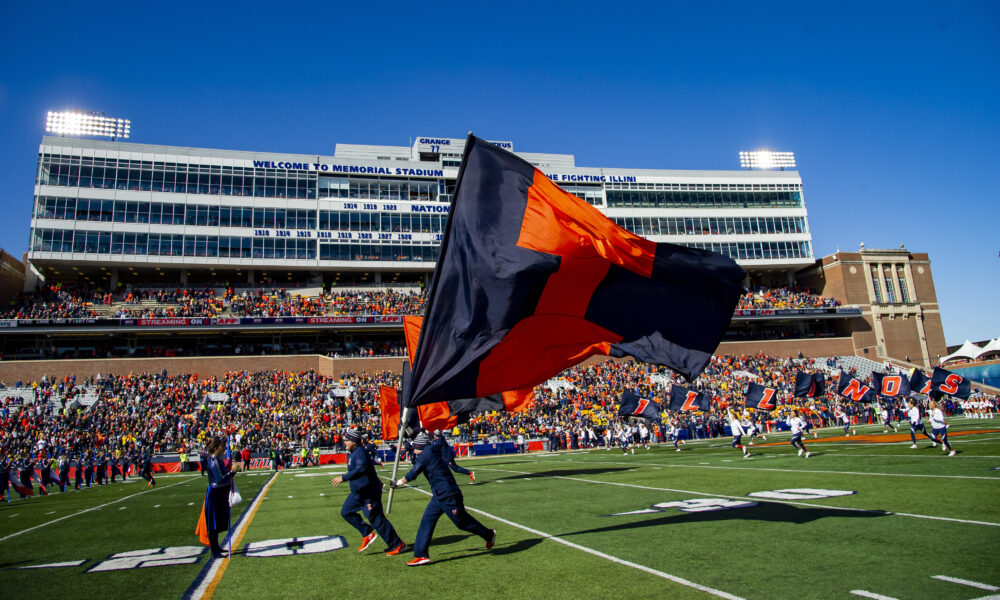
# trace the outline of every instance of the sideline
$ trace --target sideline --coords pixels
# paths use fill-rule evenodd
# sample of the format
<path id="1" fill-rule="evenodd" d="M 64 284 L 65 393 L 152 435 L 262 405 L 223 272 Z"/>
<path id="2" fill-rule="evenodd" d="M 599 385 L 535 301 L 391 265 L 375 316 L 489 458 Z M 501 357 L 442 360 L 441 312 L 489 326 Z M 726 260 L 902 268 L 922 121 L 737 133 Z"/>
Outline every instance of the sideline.
<path id="1" fill-rule="evenodd" d="M 221 559 L 209 558 L 202 570 L 182 598 L 182 600 L 206 600 L 212 597 L 216 588 L 228 566 L 230 559 Z M 232 545 L 227 549 L 231 558 L 234 548 L 238 547 L 247 528 L 253 519 L 258 508 L 270 487 L 277 478 L 280 471 L 274 472 L 271 478 L 258 491 L 251 504 L 234 526 L 235 530 L 232 534 Z"/>
<path id="2" fill-rule="evenodd" d="M 627 566 L 718 597 L 730 600 L 745 600 L 738 596 L 693 582 L 689 580 L 673 575 L 623 559 L 568 541 L 553 535 L 502 518 L 472 507 L 466 506 L 466 510 L 477 513 L 486 517 L 550 540 L 621 565 Z M 433 496 L 431 492 L 411 486 L 403 486 L 417 491 L 429 496 Z"/>
<path id="3" fill-rule="evenodd" d="M 901 516 L 914 518 L 999 527 L 1000 523 L 907 513 L 874 509 L 865 509 L 835 506 L 785 500 L 776 500 L 757 497 L 753 497 L 753 501 L 803 506 L 850 512 L 872 513 L 888 516 Z M 482 468 L 486 471 L 495 471 L 536 476 L 540 478 L 551 478 L 603 485 L 609 485 L 637 489 L 674 492 L 701 496 L 733 499 L 745 501 L 749 497 L 670 488 L 657 487 L 623 483 L 592 480 L 574 477 L 541 474 L 511 470 Z"/>
<path id="4" fill-rule="evenodd" d="M 51 521 L 20 531 L 8 535 L 0 539 L 0 543 L 17 536 L 40 528 L 67 519 L 111 505 L 137 496 L 156 491 L 157 487 L 132 494 L 110 502 L 55 519 Z M 164 486 L 157 489 L 165 489 L 179 485 L 189 483 L 189 481 L 183 481 Z"/>

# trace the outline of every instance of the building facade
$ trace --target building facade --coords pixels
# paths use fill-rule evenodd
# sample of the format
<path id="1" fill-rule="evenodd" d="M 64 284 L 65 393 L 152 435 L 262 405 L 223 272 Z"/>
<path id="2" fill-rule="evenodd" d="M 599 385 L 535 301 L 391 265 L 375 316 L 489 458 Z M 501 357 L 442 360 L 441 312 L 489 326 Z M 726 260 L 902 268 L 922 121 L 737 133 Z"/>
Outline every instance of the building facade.
<path id="1" fill-rule="evenodd" d="M 465 139 L 418 137 L 411 146 L 337 145 L 333 156 L 295 155 L 151 145 L 44 136 L 40 146 L 28 259 L 46 280 L 78 280 L 113 288 L 120 282 L 151 281 L 187 284 L 191 279 L 248 284 L 265 279 L 303 283 L 396 283 L 424 281 L 435 265 L 463 150 Z M 731 256 L 755 275 L 785 278 L 814 260 L 800 175 L 793 171 L 682 171 L 577 167 L 571 154 L 518 153 L 560 185 L 599 209 L 623 227 L 650 239 L 709 249 Z M 512 141 L 496 141 L 496 145 L 514 152 Z"/>
<path id="2" fill-rule="evenodd" d="M 947 354 L 942 322 L 932 277 L 929 256 L 925 253 L 912 253 L 905 249 L 867 249 L 862 245 L 858 252 L 841 252 L 818 260 L 815 265 L 799 272 L 797 280 L 810 286 L 819 294 L 835 298 L 846 304 L 861 306 L 862 317 L 847 324 L 857 353 L 877 360 L 888 357 L 907 361 L 926 367 L 937 365 L 941 356 Z"/>

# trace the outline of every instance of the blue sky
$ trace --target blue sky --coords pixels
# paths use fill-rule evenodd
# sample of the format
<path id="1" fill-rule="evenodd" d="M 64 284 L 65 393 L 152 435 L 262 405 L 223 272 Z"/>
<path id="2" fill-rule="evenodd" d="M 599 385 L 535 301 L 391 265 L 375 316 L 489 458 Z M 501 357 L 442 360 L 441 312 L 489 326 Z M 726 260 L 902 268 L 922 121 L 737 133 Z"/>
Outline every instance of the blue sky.
<path id="1" fill-rule="evenodd" d="M 27 247 L 36 153 L 47 110 L 80 107 L 132 119 L 134 142 L 277 152 L 332 154 L 336 143 L 404 145 L 415 135 L 462 137 L 469 129 L 486 138 L 514 140 L 517 150 L 574 154 L 580 166 L 710 169 L 737 168 L 737 151 L 763 146 L 795 151 L 802 176 L 817 257 L 859 247 L 898 248 L 930 253 L 948 344 L 1000 336 L 1000 219 L 995 182 L 1000 145 L 1000 2 L 904 3 L 510 3 L 124 3 L 78 4 L 5 2 L 0 7 L 0 246 L 18 257 Z"/>

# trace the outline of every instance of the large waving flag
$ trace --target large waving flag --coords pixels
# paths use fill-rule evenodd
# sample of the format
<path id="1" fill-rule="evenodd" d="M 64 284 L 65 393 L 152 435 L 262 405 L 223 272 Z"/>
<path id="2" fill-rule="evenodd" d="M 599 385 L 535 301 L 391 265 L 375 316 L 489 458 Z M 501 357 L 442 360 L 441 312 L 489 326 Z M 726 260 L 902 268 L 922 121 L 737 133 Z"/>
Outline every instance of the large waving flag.
<path id="1" fill-rule="evenodd" d="M 711 399 L 709 395 L 703 392 L 688 389 L 678 385 L 673 385 L 671 389 L 669 404 L 670 409 L 676 411 L 695 411 L 708 412 L 711 407 Z"/>
<path id="2" fill-rule="evenodd" d="M 412 421 L 408 420 L 407 429 L 415 429 L 419 418 L 419 425 L 428 430 L 449 429 L 467 422 L 475 414 L 498 411 L 515 412 L 526 410 L 534 400 L 533 389 L 529 388 L 521 390 L 501 392 L 487 397 L 452 400 L 421 405 L 416 407 L 415 416 Z M 395 439 L 398 434 L 398 426 L 400 419 L 400 404 L 396 391 L 392 388 L 380 388 L 380 405 L 384 406 L 382 413 L 382 427 L 383 439 Z M 422 317 L 404 316 L 403 320 L 404 326 L 404 335 L 410 357 L 414 357 L 423 322 Z M 409 390 L 411 385 L 410 364 L 404 365 L 403 391 Z M 391 437 L 385 436 L 391 432 Z"/>
<path id="3" fill-rule="evenodd" d="M 939 367 L 935 367 L 931 378 L 932 390 L 940 394 L 944 394 L 954 396 L 966 400 L 969 398 L 971 391 L 971 385 L 970 381 L 962 376 Z"/>
<path id="4" fill-rule="evenodd" d="M 892 397 L 909 395 L 911 392 L 910 382 L 909 378 L 898 374 L 885 374 L 872 371 L 872 381 L 877 393 L 882 396 Z"/>
<path id="5" fill-rule="evenodd" d="M 655 421 L 662 421 L 659 404 L 652 400 L 646 399 L 640 399 L 633 391 L 627 390 L 622 395 L 620 399 L 620 405 L 617 415 L 627 417 L 639 417 L 649 419 Z"/>
<path id="6" fill-rule="evenodd" d="M 837 387 L 839 395 L 850 399 L 855 402 L 861 402 L 868 403 L 876 401 L 875 390 L 870 386 L 861 382 L 857 379 L 841 371 Z"/>
<path id="7" fill-rule="evenodd" d="M 469 135 L 433 285 L 429 295 L 423 329 L 413 365 L 413 390 L 410 405 L 481 396 L 534 386 L 593 355 L 632 356 L 644 362 L 668 366 L 692 379 L 702 372 L 726 330 L 742 290 L 743 270 L 731 259 L 712 252 L 648 241 L 619 227 L 589 204 L 559 188 L 527 161 Z"/>
<path id="8" fill-rule="evenodd" d="M 759 384 L 754 382 L 749 382 L 745 401 L 746 409 L 754 408 L 765 411 L 773 411 L 777 406 L 777 389 Z"/>
<path id="9" fill-rule="evenodd" d="M 825 375 L 821 373 L 810 374 L 803 372 L 796 373 L 794 392 L 794 397 L 806 397 L 808 398 L 821 397 L 825 394 Z"/>

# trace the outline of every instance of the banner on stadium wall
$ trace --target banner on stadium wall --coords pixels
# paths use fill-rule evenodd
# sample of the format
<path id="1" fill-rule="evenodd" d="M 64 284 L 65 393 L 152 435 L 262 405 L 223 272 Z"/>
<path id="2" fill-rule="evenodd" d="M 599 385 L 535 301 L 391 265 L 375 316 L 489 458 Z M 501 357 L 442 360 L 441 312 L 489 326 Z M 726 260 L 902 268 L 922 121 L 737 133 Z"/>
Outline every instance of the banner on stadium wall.
<path id="1" fill-rule="evenodd" d="M 48 319 L 34 319 L 6 320 L 11 324 L 4 324 L 0 327 L 90 326 L 119 327 L 187 327 L 210 326 L 230 326 L 235 327 L 259 325 L 341 325 L 364 324 L 402 324 L 401 315 L 365 315 L 360 316 L 238 317 L 205 318 L 199 317 L 171 318 L 128 318 L 118 319 L 96 318 Z"/>
<path id="2" fill-rule="evenodd" d="M 343 315 L 338 316 L 258 317 L 231 317 L 125 318 L 118 319 L 104 318 L 24 319 L 0 319 L 0 328 L 11 328 L 69 326 L 138 328 L 149 327 L 237 327 L 279 325 L 354 325 L 377 324 L 402 324 L 402 315 L 371 315 L 353 316 Z M 861 309 L 854 307 L 830 307 L 826 308 L 784 309 L 750 309 L 734 311 L 734 318 L 763 318 L 779 316 L 861 315 Z"/>

